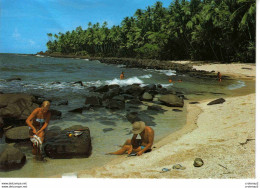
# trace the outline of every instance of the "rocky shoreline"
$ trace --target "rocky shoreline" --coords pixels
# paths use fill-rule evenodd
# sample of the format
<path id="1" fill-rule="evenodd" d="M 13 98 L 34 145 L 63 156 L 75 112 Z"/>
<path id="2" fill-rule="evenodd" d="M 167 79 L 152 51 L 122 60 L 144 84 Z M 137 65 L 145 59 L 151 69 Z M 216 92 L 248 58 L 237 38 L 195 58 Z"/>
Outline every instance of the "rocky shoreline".
<path id="1" fill-rule="evenodd" d="M 42 53 L 38 53 L 38 55 L 40 55 L 58 58 L 68 58 L 83 59 L 87 59 L 91 61 L 99 60 L 101 63 L 119 65 L 123 65 L 127 68 L 137 68 L 146 69 L 167 70 L 175 70 L 177 73 L 182 74 L 187 74 L 192 77 L 200 78 L 205 79 L 215 79 L 216 77 L 216 72 L 214 71 L 209 72 L 207 71 L 194 69 L 192 65 L 193 61 L 187 61 L 191 63 L 187 63 L 183 64 L 172 61 L 161 60 L 151 59 L 143 59 L 129 58 L 107 57 L 100 57 L 78 56 L 74 55 L 56 54 Z M 229 77 L 227 76 L 223 76 L 222 79 L 229 79 Z M 197 62 L 195 63 L 199 65 L 204 62 Z"/>

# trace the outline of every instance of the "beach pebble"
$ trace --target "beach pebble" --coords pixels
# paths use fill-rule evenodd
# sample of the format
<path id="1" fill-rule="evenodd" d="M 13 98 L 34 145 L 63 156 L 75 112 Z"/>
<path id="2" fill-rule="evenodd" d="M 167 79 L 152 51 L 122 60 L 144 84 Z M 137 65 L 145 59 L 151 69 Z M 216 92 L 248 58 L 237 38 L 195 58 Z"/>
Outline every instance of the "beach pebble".
<path id="1" fill-rule="evenodd" d="M 177 164 L 175 166 L 174 164 L 172 168 L 175 169 L 185 170 L 187 168 L 182 166 L 183 165 Z"/>
<path id="2" fill-rule="evenodd" d="M 162 171 L 163 172 L 167 172 L 171 170 L 167 168 L 163 168 Z"/>
<path id="3" fill-rule="evenodd" d="M 196 158 L 194 161 L 193 165 L 195 166 L 193 167 L 199 167 L 203 166 L 204 163 L 202 159 L 200 158 Z"/>

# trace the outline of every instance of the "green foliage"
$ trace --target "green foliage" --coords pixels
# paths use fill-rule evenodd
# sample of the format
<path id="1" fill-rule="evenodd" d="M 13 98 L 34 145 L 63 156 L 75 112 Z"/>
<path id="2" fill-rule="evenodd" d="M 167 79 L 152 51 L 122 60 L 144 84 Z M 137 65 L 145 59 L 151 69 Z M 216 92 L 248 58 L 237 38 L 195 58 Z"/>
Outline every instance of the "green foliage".
<path id="1" fill-rule="evenodd" d="M 69 54 L 107 57 L 111 56 L 124 57 L 131 57 L 161 59 L 176 60 L 188 59 L 201 60 L 215 60 L 228 62 L 232 61 L 255 62 L 255 41 L 256 19 L 256 2 L 253 0 L 228 0 L 224 1 L 218 0 L 180 0 L 174 0 L 167 9 L 161 2 L 157 2 L 152 6 L 148 6 L 145 10 L 137 9 L 134 15 L 123 19 L 120 26 L 113 26 L 109 29 L 107 22 L 93 24 L 89 22 L 85 30 L 80 26 L 74 30 L 56 34 L 48 33 L 48 40 L 47 44 L 48 52 L 53 53 Z"/>

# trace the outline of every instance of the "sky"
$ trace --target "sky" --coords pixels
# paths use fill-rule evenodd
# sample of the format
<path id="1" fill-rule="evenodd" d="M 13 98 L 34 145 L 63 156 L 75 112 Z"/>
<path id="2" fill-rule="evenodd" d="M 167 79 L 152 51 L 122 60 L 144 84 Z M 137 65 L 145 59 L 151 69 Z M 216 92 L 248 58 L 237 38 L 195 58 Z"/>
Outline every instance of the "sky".
<path id="1" fill-rule="evenodd" d="M 120 25 L 121 21 L 127 16 L 133 16 L 137 9 L 146 9 L 146 7 L 154 5 L 159 0 L 0 0 L 0 53 L 17 53 L 34 54 L 38 52 L 47 50 L 46 45 L 48 41 L 47 33 L 56 33 L 70 31 L 81 25 L 83 29 L 86 29 L 89 22 L 95 23 L 98 22 L 102 24 L 106 20 L 109 27 L 116 25 Z M 173 0 L 161 0 L 164 7 L 168 7 Z"/>

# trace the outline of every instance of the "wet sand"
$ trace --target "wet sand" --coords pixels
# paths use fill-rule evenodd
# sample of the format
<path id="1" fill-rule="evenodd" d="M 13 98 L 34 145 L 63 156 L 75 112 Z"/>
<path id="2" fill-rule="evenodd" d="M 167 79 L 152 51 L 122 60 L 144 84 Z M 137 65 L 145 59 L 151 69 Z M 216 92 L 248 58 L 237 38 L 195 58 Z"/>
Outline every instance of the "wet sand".
<path id="1" fill-rule="evenodd" d="M 211 100 L 200 101 L 200 104 L 191 104 L 185 103 L 187 110 L 187 121 L 185 126 L 180 130 L 168 136 L 154 144 L 155 148 L 151 152 L 138 157 L 127 157 L 126 155 L 120 156 L 116 159 L 101 167 L 89 170 L 77 172 L 77 177 L 82 178 L 176 178 L 255 178 L 255 92 L 241 96 L 225 98 L 226 102 L 222 104 L 213 105 L 209 106 L 207 105 Z M 245 65 L 243 64 L 232 64 L 226 69 L 220 71 L 223 74 L 244 79 L 255 79 L 255 65 L 245 64 L 247 69 L 242 69 Z M 216 64 L 212 65 L 203 65 L 199 66 L 200 70 L 218 71 L 219 66 L 227 66 L 222 64 Z M 194 158 L 201 158 L 204 162 L 203 167 L 193 167 Z M 180 164 L 186 168 L 183 170 L 171 169 L 174 164 Z M 168 168 L 170 171 L 162 173 L 162 168 Z M 252 92 L 256 88 L 248 88 Z M 54 177 L 60 177 L 63 175 L 57 175 Z M 254 87 L 253 83 L 250 87 Z"/>

